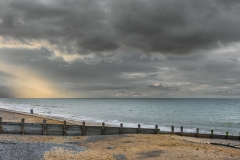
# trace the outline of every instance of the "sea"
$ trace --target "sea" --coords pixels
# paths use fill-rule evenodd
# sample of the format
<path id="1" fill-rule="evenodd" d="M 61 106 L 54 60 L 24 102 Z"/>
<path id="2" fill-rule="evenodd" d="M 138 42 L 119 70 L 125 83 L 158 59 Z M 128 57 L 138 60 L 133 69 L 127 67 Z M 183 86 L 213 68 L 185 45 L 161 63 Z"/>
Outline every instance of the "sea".
<path id="1" fill-rule="evenodd" d="M 0 108 L 8 109 L 23 112 L 29 113 L 31 108 L 37 114 L 61 118 L 66 120 L 83 121 L 95 124 L 101 124 L 102 122 L 114 126 L 119 126 L 122 122 L 124 127 L 137 127 L 140 123 L 142 128 L 154 128 L 157 124 L 161 131 L 170 131 L 171 126 L 175 126 L 175 131 L 180 131 L 180 127 L 183 126 L 184 132 L 195 133 L 197 127 L 200 133 L 210 133 L 213 129 L 215 134 L 225 134 L 229 131 L 229 135 L 240 135 L 240 99 L 222 99 L 184 98 L 178 98 L 140 99 L 64 99 L 27 99 L 5 98 L 0 98 Z"/>

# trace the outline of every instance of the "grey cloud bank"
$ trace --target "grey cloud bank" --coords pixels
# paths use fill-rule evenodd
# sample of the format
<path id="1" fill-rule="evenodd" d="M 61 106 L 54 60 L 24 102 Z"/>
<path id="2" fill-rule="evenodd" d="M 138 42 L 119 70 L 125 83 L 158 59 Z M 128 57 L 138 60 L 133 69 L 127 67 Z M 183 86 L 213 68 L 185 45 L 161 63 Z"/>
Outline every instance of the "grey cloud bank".
<path id="1" fill-rule="evenodd" d="M 147 97 L 151 98 L 172 97 L 237 97 L 240 93 L 240 57 L 239 53 L 240 49 L 240 2 L 236 0 L 207 0 L 203 1 L 181 0 L 154 0 L 150 1 L 136 0 L 68 0 L 35 1 L 29 0 L 16 0 L 6 1 L 0 0 L 0 36 L 3 43 L 0 47 L 0 63 L 2 62 L 25 69 L 30 69 L 45 79 L 59 90 L 65 90 L 73 93 L 77 97 L 96 97 L 100 98 L 111 97 Z M 0 82 L 0 97 L 15 97 L 14 93 L 7 83 L 18 79 L 0 68 L 1 78 L 5 80 Z M 70 61 L 66 59 L 72 57 Z M 10 43 L 14 45 L 7 46 Z"/>
<path id="2" fill-rule="evenodd" d="M 20 40 L 33 39 L 43 39 L 55 44 L 66 53 L 75 51 L 80 54 L 85 54 L 92 51 L 100 52 L 103 51 L 112 51 L 125 46 L 139 49 L 145 52 L 154 52 L 178 54 L 186 54 L 198 50 L 206 50 L 218 47 L 220 44 L 225 45 L 234 42 L 238 42 L 240 35 L 239 31 L 240 25 L 239 17 L 240 11 L 240 2 L 236 1 L 229 1 L 227 2 L 215 0 L 196 1 L 188 0 L 164 0 L 160 1 L 156 0 L 148 1 L 138 0 L 124 0 L 120 1 L 114 0 L 97 0 L 74 0 L 70 1 L 58 0 L 49 1 L 15 0 L 12 1 L 1 1 L 1 15 L 0 35 L 7 36 Z"/>

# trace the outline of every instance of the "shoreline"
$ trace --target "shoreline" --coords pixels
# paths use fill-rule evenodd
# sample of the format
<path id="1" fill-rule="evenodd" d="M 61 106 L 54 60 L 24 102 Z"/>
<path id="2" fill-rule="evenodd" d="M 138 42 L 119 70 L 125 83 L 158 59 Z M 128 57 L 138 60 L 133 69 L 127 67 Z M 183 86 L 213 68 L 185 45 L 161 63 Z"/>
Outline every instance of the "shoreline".
<path id="1" fill-rule="evenodd" d="M 40 114 L 40 116 L 44 116 L 62 120 L 65 119 L 74 123 L 80 124 L 84 121 L 90 124 L 99 126 L 103 122 L 107 125 L 117 127 L 119 127 L 122 122 L 124 127 L 133 128 L 137 128 L 140 123 L 142 128 L 147 128 L 154 129 L 157 124 L 161 131 L 171 132 L 171 126 L 174 126 L 175 132 L 179 132 L 182 125 L 185 133 L 196 133 L 199 127 L 199 134 L 211 134 L 212 129 L 216 135 L 226 135 L 227 131 L 229 136 L 239 136 L 238 124 L 239 120 L 236 115 L 232 118 L 223 113 L 223 109 L 215 109 L 222 112 L 214 112 L 215 107 L 220 107 L 216 104 L 222 101 L 211 101 L 201 104 L 203 107 L 199 108 L 192 104 L 199 101 L 181 101 L 181 106 L 177 107 L 178 101 L 163 101 L 163 104 L 158 106 L 162 101 L 147 101 L 141 100 L 140 102 L 136 101 L 117 101 L 113 100 L 109 101 L 103 100 L 89 100 L 84 101 L 78 100 L 65 100 L 60 98 L 60 100 L 44 99 L 36 99 L 32 100 L 30 99 L 25 100 L 17 99 L 2 100 L 0 107 L 12 110 L 29 113 L 29 109 L 34 108 L 34 114 Z M 224 106 L 230 106 L 229 102 L 223 101 Z M 237 113 L 236 106 L 234 106 L 234 114 Z M 212 107 L 205 107 L 209 104 L 213 104 Z M 221 115 L 221 119 L 216 115 Z M 164 105 L 169 106 L 173 107 L 164 107 Z M 150 105 L 153 107 L 146 107 Z M 121 110 L 117 109 L 121 107 Z"/>
<path id="2" fill-rule="evenodd" d="M 26 154 L 31 154 L 31 157 L 43 157 L 39 159 L 49 160 L 60 159 L 82 159 L 118 159 L 122 158 L 122 160 L 131 159 L 153 159 L 196 159 L 240 159 L 239 149 L 227 147 L 228 146 L 218 146 L 210 144 L 211 143 L 227 144 L 231 143 L 240 146 L 240 141 L 236 141 L 219 139 L 214 139 L 191 137 L 185 137 L 176 135 L 166 134 L 167 135 L 159 134 L 154 135 L 152 134 L 137 134 L 115 135 L 81 136 L 54 136 L 32 135 L 4 134 L 0 134 L 0 158 L 4 159 L 3 154 L 8 158 L 9 153 L 13 148 L 15 151 L 13 156 L 23 160 L 22 149 L 23 146 L 33 146 L 31 147 L 27 147 L 23 150 Z M 27 123 L 42 123 L 43 119 L 47 119 L 47 123 L 56 123 L 63 124 L 63 119 L 27 113 L 4 109 L 0 108 L 0 117 L 5 121 L 20 122 L 23 117 Z M 77 124 L 82 122 L 73 122 L 67 121 L 68 124 Z M 41 147 L 41 153 L 37 151 L 40 145 Z M 28 156 L 23 158 L 28 159 Z"/>
<path id="3" fill-rule="evenodd" d="M 42 123 L 44 118 L 45 119 L 47 120 L 47 123 L 51 123 L 56 122 L 58 124 L 64 123 L 63 122 L 65 119 L 68 125 L 69 124 L 74 124 L 81 125 L 82 123 L 82 122 L 66 119 L 67 118 L 58 117 L 43 115 L 38 114 L 34 113 L 33 114 L 25 112 L 18 111 L 2 108 L 0 108 L 0 117 L 2 117 L 2 121 L 15 122 L 21 122 L 21 119 L 25 117 L 26 123 L 28 119 L 31 119 L 29 123 Z M 86 122 L 86 125 L 93 126 L 100 126 L 100 124 L 97 124 Z M 10 114 L 12 114 L 13 118 L 11 118 Z M 19 118 L 18 120 L 15 118 Z M 43 119 L 42 120 L 42 121 L 39 120 Z M 1 113 L 4 112 L 6 113 Z"/>
<path id="4" fill-rule="evenodd" d="M 34 114 L 18 111 L 10 110 L 11 109 L 0 108 L 0 117 L 2 117 L 2 122 L 17 122 L 21 123 L 21 119 L 23 118 L 25 119 L 25 123 L 37 123 L 42 124 L 44 119 L 46 120 L 48 124 L 63 124 L 65 119 L 67 123 L 67 125 L 82 125 L 82 122 L 70 120 L 59 117 L 50 116 L 37 114 L 34 113 Z M 184 139 L 189 140 L 195 142 L 199 142 L 203 140 L 207 143 L 224 141 L 239 141 L 240 143 L 240 140 L 222 139 L 215 139 L 199 137 L 187 136 L 180 136 L 175 134 L 175 136 L 182 137 L 179 139 Z M 102 126 L 101 124 L 97 124 L 85 122 L 85 125 L 88 126 Z M 110 127 L 117 127 L 111 125 L 105 124 L 105 126 Z M 166 135 L 170 135 L 172 134 L 168 134 Z"/>
<path id="5" fill-rule="evenodd" d="M 3 123 L 6 119 L 9 120 L 5 122 L 9 122 L 21 122 L 21 118 L 25 118 L 26 119 L 24 120 L 29 120 L 24 117 L 32 117 L 29 119 L 32 119 L 32 122 L 28 122 L 31 123 L 43 123 L 43 119 L 46 119 L 47 121 L 47 123 L 49 123 L 53 124 L 52 121 L 56 122 L 58 124 L 63 124 L 64 120 L 66 121 L 68 125 L 82 125 L 82 122 L 84 121 L 80 121 L 69 119 L 64 117 L 60 117 L 47 115 L 35 113 L 32 114 L 27 112 L 20 111 L 3 108 L 0 107 L 0 117 L 3 117 L 2 119 Z M 1 114 L 1 112 L 12 113 L 12 114 L 21 115 L 17 117 L 22 117 L 17 121 L 16 120 L 16 118 L 14 118 L 14 121 L 8 117 L 5 116 L 5 119 L 4 116 L 4 114 Z M 85 125 L 88 126 L 102 126 L 102 124 L 100 123 L 96 123 L 86 122 L 85 120 Z M 105 122 L 105 126 L 110 127 L 118 127 L 120 124 L 119 125 L 107 124 Z M 167 132 L 171 132 L 171 128 L 169 126 L 169 130 L 161 130 L 162 131 Z M 42 121 L 40 121 L 38 120 L 37 122 L 33 120 L 35 118 L 42 119 Z M 180 132 L 180 128 L 175 128 L 176 133 L 177 132 Z M 229 133 L 229 136 L 238 136 L 237 134 L 233 134 Z M 202 134 L 210 134 L 207 132 L 199 132 Z M 193 132 L 184 132 L 187 133 L 195 133 Z M 155 126 L 154 126 L 150 128 L 153 129 L 154 129 Z M 218 135 L 225 135 L 223 134 L 217 134 Z M 137 129 L 137 125 L 136 123 L 136 127 Z M 27 121 L 25 122 L 28 123 Z M 133 127 L 128 127 L 131 128 Z M 161 127 L 159 128 L 161 129 Z M 186 129 L 185 127 L 184 129 Z M 215 133 L 216 135 L 216 131 Z"/>

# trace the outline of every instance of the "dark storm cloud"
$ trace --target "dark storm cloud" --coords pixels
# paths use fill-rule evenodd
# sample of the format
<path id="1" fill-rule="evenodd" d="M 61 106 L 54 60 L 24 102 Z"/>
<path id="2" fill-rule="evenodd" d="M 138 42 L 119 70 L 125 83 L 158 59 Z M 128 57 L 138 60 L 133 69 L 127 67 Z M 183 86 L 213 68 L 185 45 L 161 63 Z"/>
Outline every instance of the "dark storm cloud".
<path id="1" fill-rule="evenodd" d="M 209 49 L 215 47 L 220 43 L 226 44 L 232 42 L 239 41 L 239 34 L 238 30 L 240 23 L 238 15 L 239 13 L 238 7 L 240 2 L 234 3 L 227 8 L 222 4 L 217 1 L 186 1 L 188 0 L 153 1 L 146 3 L 143 1 L 136 1 L 124 1 L 125 3 L 119 0 L 113 13 L 116 18 L 113 24 L 116 26 L 117 30 L 121 32 L 127 37 L 122 41 L 131 46 L 143 49 L 147 51 L 159 51 L 165 53 L 188 53 L 198 49 Z"/>
<path id="2" fill-rule="evenodd" d="M 240 34 L 239 30 L 240 26 L 239 10 L 240 2 L 236 0 L 227 1 L 221 0 L 207 0 L 203 1 L 181 0 L 164 0 L 160 1 L 156 0 L 147 1 L 141 0 L 124 0 L 120 1 L 116 0 L 76 0 L 66 1 L 62 0 L 44 1 L 20 0 L 15 0 L 9 1 L 1 0 L 0 13 L 0 35 L 6 37 L 10 37 L 24 41 L 33 39 L 42 40 L 46 40 L 53 44 L 57 44 L 59 49 L 67 53 L 77 52 L 80 54 L 86 54 L 92 51 L 96 52 L 111 51 L 115 50 L 124 46 L 141 50 L 145 52 L 155 52 L 179 54 L 184 54 L 191 53 L 198 50 L 205 50 L 214 48 L 236 42 L 240 41 Z"/>
<path id="3" fill-rule="evenodd" d="M 0 0 L 0 40 L 4 37 L 4 42 L 0 46 L 0 63 L 19 68 L 23 71 L 30 71 L 48 82 L 59 90 L 78 92 L 80 96 L 87 97 L 165 97 L 214 96 L 237 96 L 240 92 L 240 60 L 239 55 L 240 29 L 240 0 L 206 0 L 202 1 L 192 0 L 153 0 L 149 1 L 141 0 L 59 0 L 46 1 L 42 0 L 37 1 L 27 0 L 14 0 L 8 1 Z M 0 97 L 14 97 L 13 93 L 9 86 L 12 83 L 25 83 L 18 80 L 17 74 L 11 74 L 9 69 L 5 67 L 0 74 Z M 80 54 L 79 58 L 68 61 L 63 57 L 72 54 Z M 59 50 L 64 55 L 58 56 Z M 17 43 L 19 40 L 22 44 Z"/>
<path id="4" fill-rule="evenodd" d="M 82 50 L 82 49 L 95 51 L 110 50 L 117 48 L 118 46 L 117 42 L 113 38 L 114 34 L 108 34 L 109 30 L 108 24 L 106 17 L 106 13 L 102 10 L 104 9 L 102 6 L 101 1 L 95 1 L 91 0 L 85 1 L 65 1 L 61 0 L 48 2 L 25 0 L 20 1 L 11 1 L 8 3 L 2 3 L 6 5 L 1 7 L 2 12 L 1 13 L 2 24 L 0 26 L 1 29 L 0 34 L 6 36 L 10 36 L 21 40 L 28 39 L 40 39 L 47 40 L 52 43 L 60 45 L 59 48 L 66 51 L 71 51 L 71 48 L 68 46 L 70 42 L 74 43 L 75 50 Z M 8 7 L 5 9 L 3 8 Z"/>

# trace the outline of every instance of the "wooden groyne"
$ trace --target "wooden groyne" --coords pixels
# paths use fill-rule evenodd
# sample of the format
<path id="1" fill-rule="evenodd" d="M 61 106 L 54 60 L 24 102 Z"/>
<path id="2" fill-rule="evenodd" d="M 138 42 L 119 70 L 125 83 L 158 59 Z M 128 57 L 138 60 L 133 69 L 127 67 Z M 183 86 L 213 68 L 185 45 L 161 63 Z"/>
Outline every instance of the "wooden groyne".
<path id="1" fill-rule="evenodd" d="M 135 128 L 123 127 L 125 126 L 121 123 L 119 127 L 115 127 L 105 126 L 105 124 L 103 121 L 102 126 L 86 126 L 85 121 L 84 123 L 83 121 L 81 125 L 67 125 L 66 121 L 63 121 L 63 124 L 47 124 L 47 121 L 44 119 L 42 124 L 38 123 L 25 123 L 25 119 L 21 119 L 21 122 L 18 123 L 14 122 L 4 122 L 2 121 L 2 117 L 0 117 L 0 134 L 14 134 L 37 135 L 45 135 L 68 136 L 74 136 L 97 135 L 105 135 L 128 134 L 171 134 L 183 136 L 197 137 L 206 138 L 225 139 L 234 140 L 240 140 L 240 135 L 238 136 L 229 136 L 227 131 L 225 135 L 216 135 L 212 129 L 209 134 L 200 134 L 199 132 L 199 128 L 196 128 L 196 133 L 185 133 L 183 129 L 183 126 L 180 127 L 180 132 L 175 132 L 174 130 L 174 126 L 171 127 L 171 131 L 161 131 L 156 124 L 154 129 L 145 128 L 141 128 L 140 124 Z"/>
<path id="2" fill-rule="evenodd" d="M 69 136 L 75 136 L 96 135 L 105 135 L 126 134 L 135 134 L 139 133 L 144 134 L 157 134 L 159 131 L 157 125 L 155 129 L 151 129 L 141 128 L 141 127 L 140 123 L 137 128 L 125 128 L 122 123 L 121 125 L 120 123 L 120 127 L 106 127 L 104 122 L 103 124 L 102 122 L 102 126 L 86 126 L 84 121 L 81 125 L 67 125 L 66 121 L 63 122 L 63 124 L 47 124 L 47 121 L 44 119 L 42 124 L 36 123 L 25 123 L 25 119 L 22 119 L 20 123 L 12 122 L 2 122 L 2 118 L 0 116 L 0 134 L 16 134 L 37 135 L 48 135 Z"/>

